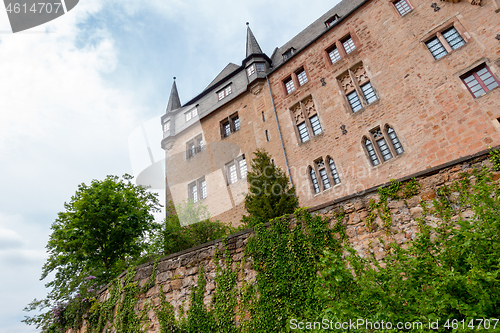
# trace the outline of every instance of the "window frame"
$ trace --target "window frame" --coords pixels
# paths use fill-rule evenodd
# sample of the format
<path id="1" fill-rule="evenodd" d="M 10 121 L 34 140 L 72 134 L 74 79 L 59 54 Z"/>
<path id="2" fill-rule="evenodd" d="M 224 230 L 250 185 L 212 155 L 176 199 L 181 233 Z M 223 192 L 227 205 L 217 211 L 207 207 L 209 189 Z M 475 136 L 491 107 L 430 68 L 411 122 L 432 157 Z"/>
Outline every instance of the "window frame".
<path id="1" fill-rule="evenodd" d="M 304 67 L 301 67 L 294 72 L 294 73 L 297 79 L 298 85 L 299 87 L 303 86 L 309 82 L 309 79 L 306 72 Z"/>
<path id="2" fill-rule="evenodd" d="M 221 121 L 220 122 L 220 130 L 221 138 L 223 139 L 240 130 L 241 126 L 241 123 L 239 117 L 238 112 L 236 112 Z M 227 126 L 229 126 L 229 134 L 226 130 Z"/>
<path id="3" fill-rule="evenodd" d="M 380 100 L 379 94 L 371 79 L 368 75 L 368 73 L 363 63 L 359 62 L 337 77 L 337 81 L 343 94 L 347 107 L 351 114 L 355 114 L 361 112 L 367 107 Z M 369 85 L 370 87 L 369 91 L 363 88 Z"/>
<path id="4" fill-rule="evenodd" d="M 369 131 L 368 135 L 363 136 L 362 143 L 363 148 L 372 167 L 376 167 L 381 165 L 399 156 L 404 154 L 405 150 L 403 146 L 399 137 L 394 129 L 394 127 L 388 124 L 383 125 L 385 126 L 377 126 L 373 128 Z M 384 155 L 382 151 L 381 142 L 384 141 L 389 153 L 391 156 L 388 158 L 386 158 L 387 154 Z M 368 148 L 367 139 L 370 143 L 372 149 Z M 376 157 L 377 163 L 376 165 L 372 156 Z M 376 132 L 380 132 L 380 136 L 376 136 Z M 399 145 L 399 147 L 396 147 L 395 139 Z M 390 135 L 394 132 L 394 138 Z M 371 149 L 374 154 L 369 153 Z M 393 132 L 389 132 L 390 129 Z"/>
<path id="5" fill-rule="evenodd" d="M 443 58 L 456 51 L 466 46 L 469 42 L 470 38 L 468 34 L 462 25 L 458 21 L 454 20 L 454 21 L 440 27 L 436 29 L 431 33 L 426 36 L 422 41 L 425 47 L 428 52 L 432 57 L 434 61 L 438 61 Z M 436 57 L 429 46 L 429 45 L 433 40 L 437 41 L 441 46 L 442 49 L 444 49 L 445 53 L 437 58 Z M 446 34 L 450 29 L 455 29 L 457 33 L 461 40 L 459 41 L 460 45 L 456 47 L 453 47 L 457 44 L 449 44 L 457 38 L 452 39 L 448 39 L 442 34 Z"/>
<path id="6" fill-rule="evenodd" d="M 295 130 L 299 145 L 310 141 L 313 137 L 317 137 L 324 132 L 321 119 L 316 109 L 316 104 L 311 94 L 297 103 L 294 104 L 290 109 L 291 116 L 294 123 Z M 315 127 L 317 130 L 317 126 L 313 126 L 313 118 L 316 118 L 317 124 L 319 127 L 319 131 L 315 131 Z"/>
<path id="7" fill-rule="evenodd" d="M 188 200 L 193 201 L 191 202 L 196 203 L 200 202 L 208 197 L 208 190 L 207 183 L 205 177 L 205 176 L 202 177 L 189 183 L 188 186 Z M 204 187 L 205 191 L 202 191 Z"/>
<path id="8" fill-rule="evenodd" d="M 481 97 L 496 89 L 500 86 L 500 81 L 497 76 L 494 74 L 486 63 L 482 63 L 475 67 L 459 77 L 467 89 L 474 99 Z M 490 76 L 496 83 L 498 85 L 490 89 L 487 85 L 484 84 L 484 80 L 476 73 L 484 69 L 492 76 Z M 484 92 L 477 97 L 465 80 L 471 76 L 471 74 Z"/>
<path id="9" fill-rule="evenodd" d="M 247 180 L 246 179 L 248 172 L 248 168 L 247 163 L 245 158 L 245 154 L 243 154 L 225 164 L 226 178 L 226 182 L 228 186 L 234 184 L 243 179 Z M 235 177 L 234 182 L 231 176 L 231 168 L 234 167 L 235 169 Z"/>
<path id="10" fill-rule="evenodd" d="M 324 50 L 324 55 L 325 61 L 331 65 L 333 65 L 340 62 L 340 61 L 358 50 L 360 46 L 360 42 L 352 31 L 348 33 L 341 38 L 337 40 Z M 354 47 L 348 53 L 345 44 L 349 40 L 351 40 Z M 329 55 L 336 50 L 337 54 L 336 58 Z"/>
<path id="11" fill-rule="evenodd" d="M 295 84 L 292 75 L 289 75 L 282 81 L 284 86 L 285 94 L 288 95 L 289 95 L 296 91 Z"/>
<path id="12" fill-rule="evenodd" d="M 196 156 L 197 154 L 202 152 L 203 150 L 203 146 L 204 146 L 202 134 L 199 134 L 194 138 L 186 142 L 186 160 L 189 160 Z"/>
<path id="13" fill-rule="evenodd" d="M 309 179 L 311 188 L 314 196 L 341 184 L 340 174 L 333 159 L 329 154 L 324 157 L 320 157 L 314 160 L 312 164 L 308 166 L 309 170 Z M 331 166 L 331 161 L 335 168 L 335 177 Z"/>
<path id="14" fill-rule="evenodd" d="M 408 14 L 413 11 L 413 7 L 411 4 L 408 0 L 394 0 L 396 1 L 392 1 L 392 4 L 397 13 L 402 17 Z M 404 3 L 404 5 L 398 7 L 397 3 Z M 406 6 L 404 6 L 405 4 L 408 9 L 404 8 Z M 402 10 L 399 9 L 401 8 Z"/>
<path id="15" fill-rule="evenodd" d="M 232 94 L 232 83 L 230 83 L 220 90 L 219 89 L 216 93 L 218 97 L 218 101 L 220 101 L 224 99 L 231 94 Z"/>

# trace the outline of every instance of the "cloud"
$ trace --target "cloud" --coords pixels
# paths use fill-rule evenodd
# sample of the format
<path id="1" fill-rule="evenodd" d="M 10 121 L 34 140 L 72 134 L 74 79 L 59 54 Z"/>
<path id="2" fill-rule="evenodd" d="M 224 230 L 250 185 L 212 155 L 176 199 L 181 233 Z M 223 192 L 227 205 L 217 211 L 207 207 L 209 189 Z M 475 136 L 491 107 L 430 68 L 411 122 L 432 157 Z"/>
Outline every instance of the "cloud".
<path id="1" fill-rule="evenodd" d="M 22 246 L 22 239 L 20 235 L 16 232 L 12 230 L 8 229 L 4 229 L 0 228 L 0 251 L 2 250 L 14 248 L 18 248 L 18 247 Z"/>

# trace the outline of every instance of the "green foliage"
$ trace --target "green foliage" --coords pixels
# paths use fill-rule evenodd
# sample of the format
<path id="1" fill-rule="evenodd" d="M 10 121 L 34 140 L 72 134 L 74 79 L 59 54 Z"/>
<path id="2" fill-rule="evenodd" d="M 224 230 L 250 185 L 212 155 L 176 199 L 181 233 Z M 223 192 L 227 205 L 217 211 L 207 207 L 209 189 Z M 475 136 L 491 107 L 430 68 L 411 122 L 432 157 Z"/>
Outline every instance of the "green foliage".
<path id="1" fill-rule="evenodd" d="M 490 160 L 493 164 L 493 170 L 496 171 L 500 171 L 500 150 L 498 149 L 493 149 L 495 150 L 491 150 L 489 154 L 490 156 Z"/>
<path id="2" fill-rule="evenodd" d="M 248 226 L 252 226 L 286 214 L 292 214 L 298 206 L 298 200 L 295 194 L 295 188 L 291 188 L 289 182 L 288 178 L 283 171 L 272 163 L 270 155 L 265 150 L 259 149 L 254 153 L 255 157 L 251 162 L 251 171 L 248 172 L 247 179 L 250 185 L 249 192 L 245 199 L 245 207 L 250 216 L 243 216 L 242 221 Z"/>
<path id="3" fill-rule="evenodd" d="M 185 226 L 181 226 L 180 219 L 177 215 L 173 213 L 173 208 L 171 205 L 167 208 L 168 212 L 165 222 L 160 225 L 157 231 L 151 240 L 151 245 L 148 250 L 150 257 L 161 255 L 167 255 L 187 249 L 214 240 L 223 238 L 236 230 L 232 227 L 218 221 L 211 221 L 207 219 L 202 221 Z"/>
<path id="4" fill-rule="evenodd" d="M 259 332 L 278 332 L 285 331 L 290 318 L 315 318 L 323 307 L 316 292 L 318 264 L 324 249 L 339 251 L 340 242 L 334 235 L 343 228 L 338 223 L 333 230 L 328 227 L 328 221 L 318 216 L 311 216 L 306 210 L 297 210 L 295 214 L 295 227 L 290 230 L 288 217 L 277 218 L 271 221 L 268 228 L 262 224 L 255 226 L 255 235 L 249 239 L 245 250 L 247 255 L 253 257 L 253 268 L 258 272 L 256 284 L 256 290 L 249 289 L 249 293 L 254 292 L 253 296 L 247 297 L 248 302 L 247 306 L 251 320 L 246 326 L 251 330 Z"/>
<path id="5" fill-rule="evenodd" d="M 156 195 L 147 191 L 145 187 L 135 185 L 130 182 L 132 176 L 126 175 L 121 179 L 116 176 L 107 176 L 103 181 L 93 180 L 90 185 L 81 184 L 69 203 L 64 203 L 65 211 L 60 213 L 51 227 L 52 231 L 47 246 L 49 257 L 43 267 L 41 279 L 45 279 L 50 273 L 55 272 L 55 278 L 45 285 L 51 290 L 45 300 L 40 301 L 34 300 L 26 310 L 45 309 L 55 309 L 64 305 L 65 311 L 70 317 L 81 318 L 78 314 L 85 310 L 87 306 L 78 301 L 77 293 L 83 294 L 86 287 L 86 278 L 93 277 L 94 290 L 110 281 L 139 256 L 146 246 L 147 236 L 156 227 L 152 213 L 159 210 L 159 203 Z M 29 324 L 33 324 L 45 331 L 49 330 L 59 319 L 51 310 L 23 321 Z M 57 323 L 64 326 L 70 323 Z"/>
<path id="6" fill-rule="evenodd" d="M 498 232 L 500 225 L 500 186 L 492 182 L 487 169 L 477 172 L 474 186 L 465 178 L 450 187 L 442 187 L 438 192 L 439 197 L 434 203 L 435 216 L 440 216 L 441 222 L 436 226 L 428 225 L 425 214 L 429 213 L 426 208 L 420 222 L 421 230 L 417 238 L 404 248 L 395 244 L 387 244 L 388 251 L 382 265 L 372 258 L 363 258 L 347 245 L 343 249 L 350 254 L 345 257 L 339 252 L 329 250 L 325 253 L 319 291 L 327 305 L 322 314 L 323 318 L 335 321 L 345 321 L 354 318 L 362 318 L 367 321 L 405 322 L 418 321 L 425 323 L 439 319 L 441 331 L 445 331 L 444 325 L 448 319 L 468 322 L 472 319 L 483 318 L 498 318 L 500 314 L 500 236 Z M 461 218 L 461 212 L 470 208 L 474 213 L 472 221 Z"/>
<path id="7" fill-rule="evenodd" d="M 404 184 L 403 193 L 403 198 L 408 199 L 418 194 L 418 192 L 420 189 L 420 185 L 416 179 L 414 178 L 412 178 L 412 179 Z"/>

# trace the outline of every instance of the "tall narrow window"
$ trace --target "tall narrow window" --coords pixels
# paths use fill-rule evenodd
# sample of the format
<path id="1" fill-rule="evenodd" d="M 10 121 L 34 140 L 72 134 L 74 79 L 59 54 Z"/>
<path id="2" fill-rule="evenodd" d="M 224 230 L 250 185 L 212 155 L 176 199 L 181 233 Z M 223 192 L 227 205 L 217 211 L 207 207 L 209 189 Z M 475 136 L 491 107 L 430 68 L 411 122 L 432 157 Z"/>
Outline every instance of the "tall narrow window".
<path id="1" fill-rule="evenodd" d="M 299 86 L 301 86 L 308 82 L 308 79 L 306 73 L 304 69 L 302 69 L 295 75 L 297 75 L 298 83 L 299 81 Z"/>
<path id="2" fill-rule="evenodd" d="M 309 135 L 306 124 L 305 122 L 301 123 L 302 124 L 297 125 L 298 130 L 300 139 L 301 139 L 301 142 L 305 142 L 309 140 Z"/>
<path id="3" fill-rule="evenodd" d="M 499 86 L 499 82 L 497 78 L 493 74 L 486 65 L 482 65 L 477 67 L 465 75 L 461 76 L 461 78 L 471 94 L 476 98 L 495 88 Z"/>
<path id="4" fill-rule="evenodd" d="M 269 134 L 268 130 L 265 130 L 266 141 L 269 142 L 270 140 Z"/>
<path id="5" fill-rule="evenodd" d="M 292 106 L 291 110 L 294 121 L 297 128 L 297 133 L 301 143 L 308 141 L 311 136 L 315 136 L 323 132 L 321 125 L 312 96 L 308 96 L 308 97 L 293 106 Z"/>
<path id="6" fill-rule="evenodd" d="M 339 184 L 341 182 L 340 179 L 336 166 L 333 159 L 329 158 L 329 162 L 328 160 L 329 166 L 333 180 L 335 184 Z"/>
<path id="7" fill-rule="evenodd" d="M 319 121 L 319 119 L 317 115 L 313 115 L 313 116 L 309 118 L 312 129 L 313 135 L 317 135 L 321 133 L 322 131 L 321 125 Z"/>
<path id="8" fill-rule="evenodd" d="M 365 146 L 369 155 L 371 162 L 373 166 L 377 166 L 380 163 L 374 148 L 372 143 L 370 140 L 366 139 L 365 140 Z"/>
<path id="9" fill-rule="evenodd" d="M 246 178 L 247 174 L 247 166 L 244 154 L 240 160 L 239 158 L 238 165 L 239 163 L 240 178 L 242 179 Z"/>
<path id="10" fill-rule="evenodd" d="M 295 86 L 291 77 L 290 77 L 284 81 L 285 86 L 287 94 L 289 94 L 295 91 Z"/>
<path id="11" fill-rule="evenodd" d="M 332 64 L 342 59 L 339 52 L 337 48 L 338 47 L 335 47 L 328 51 L 328 54 L 330 58 Z"/>
<path id="12" fill-rule="evenodd" d="M 201 152 L 203 148 L 203 141 L 201 133 L 200 135 L 199 135 L 195 138 L 191 140 L 186 143 L 186 158 L 189 159 L 193 157 L 197 154 Z"/>
<path id="13" fill-rule="evenodd" d="M 381 153 L 384 160 L 385 161 L 386 161 L 392 158 L 393 156 L 382 133 L 381 129 L 377 129 L 372 132 L 375 141 Z"/>
<path id="14" fill-rule="evenodd" d="M 249 77 L 254 74 L 255 74 L 256 71 L 255 66 L 253 63 L 251 66 L 247 68 L 247 76 Z"/>
<path id="15" fill-rule="evenodd" d="M 346 100 L 352 112 L 354 113 L 363 109 L 365 105 L 368 105 L 378 100 L 378 97 L 374 89 L 367 72 L 362 63 L 358 63 L 357 65 L 349 69 L 337 78 L 338 81 L 345 94 Z"/>
<path id="16" fill-rule="evenodd" d="M 310 175 L 313 187 L 314 193 L 320 193 L 319 183 L 318 182 L 315 170 L 312 168 L 310 168 Z"/>
<path id="17" fill-rule="evenodd" d="M 405 151 L 404 150 L 397 136 L 395 131 L 390 127 L 387 127 L 387 133 L 391 141 L 395 151 L 397 155 L 401 154 Z"/>
<path id="18" fill-rule="evenodd" d="M 331 187 L 327 172 L 323 161 L 322 159 L 316 162 L 316 163 L 319 174 L 322 182 L 323 188 L 323 189 L 327 189 Z"/>
<path id="19" fill-rule="evenodd" d="M 347 99 L 350 106 L 353 112 L 356 112 L 362 109 L 363 108 L 360 100 L 358 95 L 356 91 L 355 90 L 348 94 L 347 95 Z"/>

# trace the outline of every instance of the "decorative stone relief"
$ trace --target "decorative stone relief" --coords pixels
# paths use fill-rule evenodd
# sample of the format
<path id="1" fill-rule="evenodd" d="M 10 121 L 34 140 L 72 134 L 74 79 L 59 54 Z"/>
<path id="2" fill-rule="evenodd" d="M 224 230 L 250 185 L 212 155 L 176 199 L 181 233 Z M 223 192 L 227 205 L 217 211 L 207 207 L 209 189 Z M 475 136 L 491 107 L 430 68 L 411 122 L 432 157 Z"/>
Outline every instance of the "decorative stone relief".
<path id="1" fill-rule="evenodd" d="M 482 6 L 481 5 L 481 0 L 466 0 L 472 5 Z M 457 3 L 461 1 L 462 0 L 441 0 L 442 2 L 446 2 Z"/>
<path id="2" fill-rule="evenodd" d="M 315 114 L 316 112 L 316 110 L 312 96 L 309 96 L 301 102 L 303 104 L 303 108 L 306 116 L 309 117 Z"/>
<path id="3" fill-rule="evenodd" d="M 350 92 L 350 91 L 354 90 L 354 85 L 353 83 L 350 75 L 349 72 L 347 72 L 339 78 L 340 84 L 342 88 L 343 88 L 345 93 Z"/>
<path id="4" fill-rule="evenodd" d="M 316 114 L 316 109 L 312 96 L 309 96 L 304 99 L 290 108 L 294 118 L 295 124 L 299 124 L 303 122 L 306 118 L 308 118 L 313 115 Z"/>
<path id="5" fill-rule="evenodd" d="M 261 92 L 263 88 L 263 84 L 261 83 L 262 84 L 258 84 L 251 87 L 250 90 L 253 95 L 257 95 Z"/>
<path id="6" fill-rule="evenodd" d="M 362 64 L 360 64 L 360 65 L 354 68 L 353 68 L 352 72 L 358 83 L 359 84 L 361 84 L 369 80 L 366 70 Z"/>
<path id="7" fill-rule="evenodd" d="M 302 111 L 301 103 L 299 102 L 291 108 L 291 110 L 295 120 L 295 123 L 298 124 L 304 121 L 305 119 L 304 115 Z"/>

